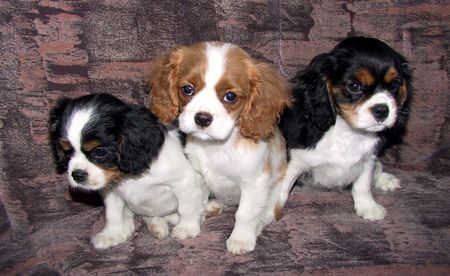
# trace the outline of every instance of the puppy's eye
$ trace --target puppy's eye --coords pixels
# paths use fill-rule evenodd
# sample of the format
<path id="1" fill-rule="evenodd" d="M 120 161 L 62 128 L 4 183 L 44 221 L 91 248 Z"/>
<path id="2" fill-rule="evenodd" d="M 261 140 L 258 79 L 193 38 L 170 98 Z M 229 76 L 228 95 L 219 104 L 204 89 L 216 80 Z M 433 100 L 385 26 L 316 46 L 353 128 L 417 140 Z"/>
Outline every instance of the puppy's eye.
<path id="1" fill-rule="evenodd" d="M 346 84 L 346 89 L 351 92 L 354 93 L 360 92 L 362 87 L 361 86 L 358 82 L 354 82 L 352 83 L 351 83 L 347 85 Z"/>
<path id="2" fill-rule="evenodd" d="M 92 153 L 93 156 L 98 159 L 104 158 L 107 154 L 108 153 L 106 149 L 102 148 L 97 148 L 93 150 Z"/>
<path id="3" fill-rule="evenodd" d="M 238 97 L 234 92 L 230 91 L 226 93 L 223 99 L 225 102 L 230 103 L 234 103 L 237 99 Z"/>
<path id="4" fill-rule="evenodd" d="M 397 80 L 395 80 L 391 82 L 390 85 L 390 90 L 395 91 L 400 87 L 400 82 Z"/>
<path id="5" fill-rule="evenodd" d="M 188 96 L 192 96 L 194 93 L 194 87 L 190 85 L 186 85 L 182 87 L 181 88 L 182 93 Z"/>

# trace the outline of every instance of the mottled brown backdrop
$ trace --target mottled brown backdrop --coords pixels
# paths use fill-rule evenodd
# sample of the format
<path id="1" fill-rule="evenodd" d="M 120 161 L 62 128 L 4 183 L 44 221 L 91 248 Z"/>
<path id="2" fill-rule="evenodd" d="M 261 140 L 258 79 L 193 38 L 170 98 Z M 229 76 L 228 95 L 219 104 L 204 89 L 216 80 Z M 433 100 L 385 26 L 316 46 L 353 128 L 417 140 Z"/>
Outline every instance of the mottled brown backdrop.
<path id="1" fill-rule="evenodd" d="M 0 94 L 0 273 L 32 273 L 81 274 L 96 273 L 151 274 L 213 274 L 254 272 L 385 273 L 449 273 L 450 253 L 449 70 L 450 4 L 448 0 L 427 0 L 323 1 L 315 0 L 275 1 L 240 0 L 158 1 L 132 0 L 69 1 L 1 0 L 0 5 Z M 103 208 L 93 203 L 89 204 L 69 193 L 65 176 L 56 175 L 49 152 L 47 137 L 47 118 L 49 109 L 60 96 L 75 96 L 96 92 L 111 93 L 128 102 L 146 104 L 144 81 L 152 59 L 172 46 L 206 40 L 219 40 L 236 43 L 256 58 L 269 62 L 287 78 L 291 77 L 317 54 L 328 51 L 340 40 L 351 35 L 373 36 L 383 40 L 407 57 L 413 68 L 415 97 L 410 115 L 409 130 L 403 143 L 388 150 L 383 159 L 389 170 L 401 178 L 404 188 L 394 193 L 376 192 L 376 199 L 388 209 L 386 220 L 370 223 L 355 216 L 349 191 L 335 192 L 298 188 L 289 200 L 284 219 L 267 227 L 259 239 L 256 251 L 243 257 L 232 256 L 225 251 L 225 240 L 231 231 L 233 223 L 233 209 L 207 221 L 199 238 L 181 242 L 171 239 L 159 241 L 150 236 L 141 221 L 137 220 L 138 230 L 131 240 L 110 250 L 96 252 L 89 243 L 89 236 L 100 230 L 103 224 Z"/>

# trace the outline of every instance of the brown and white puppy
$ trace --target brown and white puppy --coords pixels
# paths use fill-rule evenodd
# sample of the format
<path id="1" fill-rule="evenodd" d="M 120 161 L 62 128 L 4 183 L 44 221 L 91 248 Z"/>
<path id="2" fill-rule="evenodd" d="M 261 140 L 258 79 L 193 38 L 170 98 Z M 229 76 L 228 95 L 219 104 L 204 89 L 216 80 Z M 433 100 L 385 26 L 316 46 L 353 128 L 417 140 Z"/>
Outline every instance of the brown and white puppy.
<path id="1" fill-rule="evenodd" d="M 219 211 L 226 205 L 239 205 L 235 218 L 235 225 L 231 235 L 227 241 L 227 250 L 235 254 L 242 254 L 254 250 L 257 237 L 265 226 L 273 220 L 279 193 L 278 182 L 284 172 L 286 164 L 285 141 L 277 127 L 277 122 L 280 113 L 290 100 L 290 90 L 286 81 L 267 64 L 259 62 L 252 58 L 242 49 L 232 44 L 216 42 L 205 42 L 173 49 L 169 53 L 158 60 L 150 78 L 150 110 L 166 124 L 178 119 L 180 130 L 187 134 L 186 152 L 193 165 L 202 176 L 206 185 L 216 200 L 210 202 L 208 211 Z"/>

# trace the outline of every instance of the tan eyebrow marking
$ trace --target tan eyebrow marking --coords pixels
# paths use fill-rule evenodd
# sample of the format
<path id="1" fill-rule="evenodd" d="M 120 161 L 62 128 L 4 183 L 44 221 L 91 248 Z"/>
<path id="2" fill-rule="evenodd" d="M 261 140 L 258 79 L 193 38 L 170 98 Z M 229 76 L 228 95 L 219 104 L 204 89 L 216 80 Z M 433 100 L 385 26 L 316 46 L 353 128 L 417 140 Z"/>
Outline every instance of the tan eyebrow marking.
<path id="1" fill-rule="evenodd" d="M 355 78 L 363 85 L 367 87 L 371 86 L 375 82 L 375 78 L 373 76 L 367 68 L 361 68 L 355 72 Z"/>
<path id="2" fill-rule="evenodd" d="M 64 151 L 69 151 L 73 149 L 72 145 L 71 144 L 68 140 L 64 139 L 60 139 L 59 142 L 59 143 L 61 147 Z"/>
<path id="3" fill-rule="evenodd" d="M 84 151 L 88 152 L 92 150 L 96 147 L 100 145 L 102 143 L 98 140 L 94 139 L 95 140 L 90 140 L 85 142 L 82 147 Z"/>
<path id="4" fill-rule="evenodd" d="M 391 83 L 398 75 L 398 73 L 396 69 L 392 66 L 387 70 L 387 71 L 384 77 L 385 84 L 386 83 Z"/>

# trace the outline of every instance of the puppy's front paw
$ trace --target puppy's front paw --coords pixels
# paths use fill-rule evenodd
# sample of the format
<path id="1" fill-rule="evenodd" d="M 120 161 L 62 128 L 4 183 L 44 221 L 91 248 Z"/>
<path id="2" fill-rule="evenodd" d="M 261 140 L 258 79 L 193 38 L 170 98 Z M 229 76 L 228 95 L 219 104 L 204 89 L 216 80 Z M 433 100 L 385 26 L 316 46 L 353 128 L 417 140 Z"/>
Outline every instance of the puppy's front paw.
<path id="1" fill-rule="evenodd" d="M 168 237 L 169 235 L 169 227 L 166 221 L 163 219 L 159 217 L 153 217 L 152 219 L 146 220 L 148 229 L 150 233 L 154 236 L 159 239 L 163 239 Z"/>
<path id="2" fill-rule="evenodd" d="M 188 223 L 184 223 L 182 222 L 177 225 L 173 228 L 171 236 L 182 240 L 184 239 L 191 238 L 198 236 L 200 232 L 200 226 L 195 224 Z"/>
<path id="3" fill-rule="evenodd" d="M 106 249 L 124 242 L 129 239 L 134 231 L 134 227 L 125 229 L 125 227 L 122 227 L 124 228 L 115 231 L 111 230 L 104 230 L 94 236 L 91 240 L 91 242 L 96 249 Z"/>
<path id="4" fill-rule="evenodd" d="M 355 207 L 357 214 L 365 219 L 372 221 L 378 220 L 382 220 L 385 216 L 387 212 L 386 211 L 384 207 L 376 203 L 372 205 L 371 205 L 356 207 Z"/>
<path id="5" fill-rule="evenodd" d="M 238 236 L 232 234 L 228 240 L 226 241 L 227 249 L 230 253 L 238 255 L 242 255 L 252 251 L 255 249 L 256 243 L 256 236 L 255 238 L 247 237 L 236 237 Z"/>
<path id="6" fill-rule="evenodd" d="M 400 181 L 398 178 L 391 174 L 382 172 L 375 184 L 375 187 L 384 191 L 393 191 L 399 188 L 401 188 Z"/>

